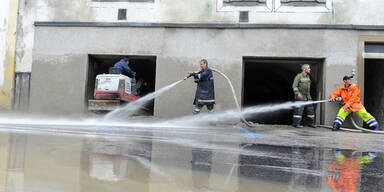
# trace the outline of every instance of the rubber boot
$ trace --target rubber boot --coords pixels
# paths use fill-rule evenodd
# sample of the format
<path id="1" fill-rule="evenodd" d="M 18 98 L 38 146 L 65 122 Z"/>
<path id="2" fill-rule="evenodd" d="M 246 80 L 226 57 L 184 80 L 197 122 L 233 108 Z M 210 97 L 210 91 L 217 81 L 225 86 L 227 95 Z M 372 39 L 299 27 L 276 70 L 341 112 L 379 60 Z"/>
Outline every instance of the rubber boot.
<path id="1" fill-rule="evenodd" d="M 381 130 L 379 124 L 375 118 L 373 118 L 369 120 L 368 119 L 367 124 L 368 124 L 370 129 L 375 130 Z"/>
<path id="2" fill-rule="evenodd" d="M 336 122 L 334 122 L 333 126 L 332 131 L 338 131 L 340 129 L 341 125 L 340 123 Z"/>
<path id="3" fill-rule="evenodd" d="M 304 127 L 300 125 L 301 119 L 302 118 L 294 117 L 293 120 L 292 126 L 296 128 L 301 128 Z"/>
<path id="4" fill-rule="evenodd" d="M 302 126 L 300 125 L 302 117 L 303 109 L 303 107 L 295 107 L 293 111 L 293 117 L 292 126 L 296 128 L 301 128 Z"/>
<path id="5" fill-rule="evenodd" d="M 337 116 L 334 122 L 332 131 L 338 131 L 339 130 L 341 126 L 344 121 L 344 119 L 338 116 Z"/>
<path id="6" fill-rule="evenodd" d="M 305 106 L 305 110 L 307 111 L 306 119 L 307 117 L 308 125 L 309 127 L 316 128 L 315 122 L 315 118 L 314 109 L 313 105 L 307 105 L 309 106 Z"/>
<path id="7" fill-rule="evenodd" d="M 206 106 L 208 107 L 208 112 L 209 114 L 213 114 L 214 112 L 213 106 L 208 106 L 210 107 Z M 216 122 L 217 121 L 213 120 L 209 122 L 209 125 L 212 126 L 216 126 Z"/>
<path id="8" fill-rule="evenodd" d="M 198 115 L 200 113 L 200 109 L 196 108 L 193 110 L 193 115 Z"/>

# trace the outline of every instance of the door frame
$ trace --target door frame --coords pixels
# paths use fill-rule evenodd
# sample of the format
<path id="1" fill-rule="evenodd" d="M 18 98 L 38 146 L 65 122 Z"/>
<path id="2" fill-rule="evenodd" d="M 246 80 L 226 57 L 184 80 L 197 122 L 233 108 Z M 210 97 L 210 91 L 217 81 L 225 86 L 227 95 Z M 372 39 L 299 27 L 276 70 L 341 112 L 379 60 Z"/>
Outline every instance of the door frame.
<path id="1" fill-rule="evenodd" d="M 326 58 L 322 57 L 287 57 L 267 56 L 242 56 L 242 68 L 241 91 L 241 108 L 243 108 L 244 104 L 244 96 L 245 86 L 244 88 L 245 80 L 245 70 L 246 60 L 248 59 L 252 60 L 280 62 L 285 62 L 289 61 L 293 62 L 304 61 L 309 61 L 313 62 L 314 61 L 318 62 L 319 66 L 318 65 L 319 72 L 318 87 L 318 91 L 320 91 L 317 96 L 321 99 L 325 98 L 326 89 L 325 85 L 326 79 Z M 316 116 L 315 122 L 317 123 L 324 124 L 325 120 L 325 105 L 324 103 L 320 103 L 317 108 L 315 112 Z"/>
<path id="2" fill-rule="evenodd" d="M 360 37 L 359 35 L 358 46 L 358 52 L 357 57 L 358 55 L 357 62 L 357 80 L 359 85 L 361 89 L 360 96 L 361 96 L 361 100 L 364 104 L 365 86 L 364 88 L 365 76 L 365 59 L 384 59 L 384 53 L 365 53 L 365 43 L 383 43 L 384 45 L 384 35 L 361 35 Z"/>

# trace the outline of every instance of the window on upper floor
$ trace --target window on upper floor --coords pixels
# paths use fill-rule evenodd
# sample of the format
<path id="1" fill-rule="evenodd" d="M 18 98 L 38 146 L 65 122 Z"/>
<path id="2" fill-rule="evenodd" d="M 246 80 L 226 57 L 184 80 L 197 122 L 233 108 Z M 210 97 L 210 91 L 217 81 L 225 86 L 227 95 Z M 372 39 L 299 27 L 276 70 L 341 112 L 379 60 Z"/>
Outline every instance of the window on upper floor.
<path id="1" fill-rule="evenodd" d="M 331 11 L 332 4 L 332 0 L 274 0 L 274 11 L 279 12 L 327 12 Z"/>
<path id="2" fill-rule="evenodd" d="M 272 2 L 272 0 L 217 0 L 217 6 L 219 11 L 254 11 L 267 12 L 271 12 L 273 7 Z"/>
<path id="3" fill-rule="evenodd" d="M 154 0 L 92 0 L 92 2 L 154 2 Z"/>
<path id="4" fill-rule="evenodd" d="M 293 6 L 324 6 L 326 4 L 326 0 L 280 0 L 280 4 L 282 5 Z"/>
<path id="5" fill-rule="evenodd" d="M 271 12 L 330 12 L 332 5 L 332 0 L 217 0 L 217 6 L 219 11 L 250 11 Z"/>
<path id="6" fill-rule="evenodd" d="M 224 6 L 255 6 L 266 5 L 266 1 L 268 0 L 223 0 Z"/>

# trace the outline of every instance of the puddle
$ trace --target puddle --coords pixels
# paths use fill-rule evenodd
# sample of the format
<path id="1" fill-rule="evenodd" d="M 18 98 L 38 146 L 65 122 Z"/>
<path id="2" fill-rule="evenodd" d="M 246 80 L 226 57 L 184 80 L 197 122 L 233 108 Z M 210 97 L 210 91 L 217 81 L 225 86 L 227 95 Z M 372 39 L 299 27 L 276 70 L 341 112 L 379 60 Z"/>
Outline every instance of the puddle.
<path id="1" fill-rule="evenodd" d="M 15 133 L 8 133 L 2 132 L 0 136 L 0 191 L 56 192 L 61 191 L 155 191 L 262 191 L 274 192 L 297 191 L 367 191 L 371 192 L 384 190 L 384 157 L 382 153 L 341 149 L 267 145 L 244 143 L 244 138 L 239 137 L 230 142 L 216 141 L 211 141 L 204 142 L 195 140 L 196 136 L 191 136 L 190 140 L 177 140 L 157 139 L 157 133 L 146 133 L 148 137 L 154 139 L 80 137 L 56 135 L 46 135 Z"/>

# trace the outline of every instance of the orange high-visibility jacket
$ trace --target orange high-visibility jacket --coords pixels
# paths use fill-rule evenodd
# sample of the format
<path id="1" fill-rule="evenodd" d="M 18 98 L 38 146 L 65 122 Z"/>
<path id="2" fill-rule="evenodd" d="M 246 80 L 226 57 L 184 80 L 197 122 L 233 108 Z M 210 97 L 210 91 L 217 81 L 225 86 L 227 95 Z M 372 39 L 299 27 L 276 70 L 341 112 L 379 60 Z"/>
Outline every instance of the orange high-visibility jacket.
<path id="1" fill-rule="evenodd" d="M 331 94 L 331 98 L 333 98 L 342 97 L 344 103 L 345 103 L 344 107 L 345 109 L 349 109 L 355 112 L 359 110 L 364 108 L 364 107 L 360 99 L 360 88 L 359 86 L 352 83 L 349 87 L 347 92 L 345 85 L 343 85 L 336 90 L 336 91 Z"/>

